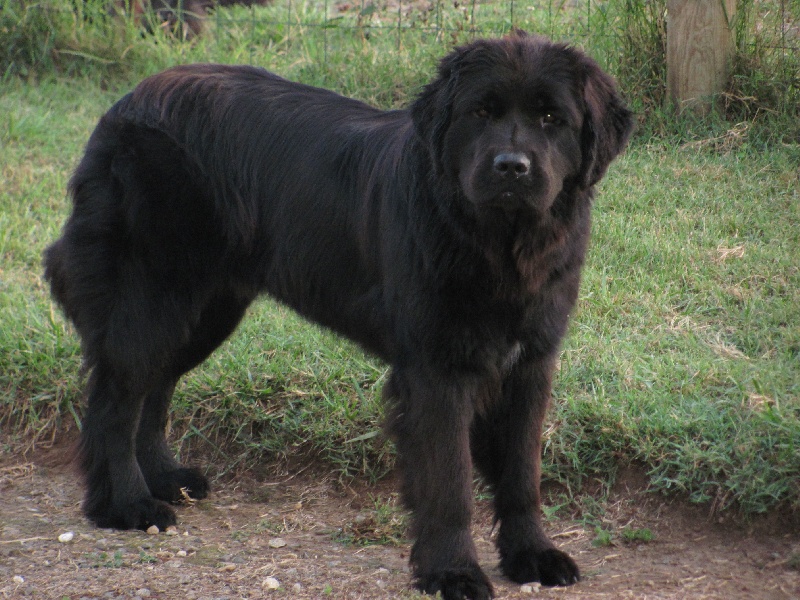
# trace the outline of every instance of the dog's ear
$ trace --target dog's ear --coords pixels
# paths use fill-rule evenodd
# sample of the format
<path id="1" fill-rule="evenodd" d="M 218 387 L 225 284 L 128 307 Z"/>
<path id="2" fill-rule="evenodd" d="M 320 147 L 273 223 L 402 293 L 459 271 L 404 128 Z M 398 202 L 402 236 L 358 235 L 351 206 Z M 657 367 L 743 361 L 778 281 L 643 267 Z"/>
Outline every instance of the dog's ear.
<path id="1" fill-rule="evenodd" d="M 601 69 L 594 60 L 583 55 L 581 63 L 583 80 L 584 120 L 582 132 L 582 146 L 583 158 L 581 170 L 581 184 L 585 189 L 593 186 L 602 178 L 613 159 L 623 151 L 634 128 L 633 114 L 626 106 L 619 94 L 614 80 Z"/>
<path id="2" fill-rule="evenodd" d="M 426 86 L 411 106 L 410 110 L 415 132 L 426 145 L 440 173 L 442 168 L 442 155 L 445 135 L 450 124 L 452 115 L 452 109 L 456 94 L 461 66 L 469 50 L 468 46 L 456 49 L 441 60 L 438 69 L 438 76 Z"/>

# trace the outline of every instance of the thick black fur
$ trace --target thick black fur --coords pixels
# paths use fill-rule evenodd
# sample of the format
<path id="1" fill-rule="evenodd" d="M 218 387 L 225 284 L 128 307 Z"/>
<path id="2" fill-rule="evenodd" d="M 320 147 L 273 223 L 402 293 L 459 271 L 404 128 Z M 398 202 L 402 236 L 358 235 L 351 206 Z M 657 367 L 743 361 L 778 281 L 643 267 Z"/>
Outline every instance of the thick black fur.
<path id="1" fill-rule="evenodd" d="M 580 51 L 519 32 L 501 40 L 480 40 L 452 51 L 409 110 L 384 112 L 328 91 L 290 82 L 257 68 L 213 65 L 180 66 L 146 79 L 103 116 L 68 187 L 75 206 L 60 239 L 46 251 L 45 264 L 53 295 L 78 330 L 90 375 L 80 457 L 86 483 L 85 514 L 101 527 L 138 528 L 170 526 L 183 487 L 196 499 L 206 496 L 209 484 L 200 472 L 177 465 L 163 436 L 170 398 L 177 379 L 202 361 L 235 329 L 250 301 L 266 292 L 311 319 L 351 338 L 393 366 L 384 394 L 391 407 L 388 429 L 397 442 L 403 497 L 413 516 L 411 560 L 418 588 L 448 598 L 491 598 L 493 588 L 478 564 L 471 534 L 473 465 L 493 488 L 502 570 L 514 581 L 566 586 L 580 579 L 577 565 L 549 541 L 540 522 L 540 436 L 557 355 L 576 296 L 588 239 L 593 187 L 625 145 L 633 123 L 610 78 Z"/>

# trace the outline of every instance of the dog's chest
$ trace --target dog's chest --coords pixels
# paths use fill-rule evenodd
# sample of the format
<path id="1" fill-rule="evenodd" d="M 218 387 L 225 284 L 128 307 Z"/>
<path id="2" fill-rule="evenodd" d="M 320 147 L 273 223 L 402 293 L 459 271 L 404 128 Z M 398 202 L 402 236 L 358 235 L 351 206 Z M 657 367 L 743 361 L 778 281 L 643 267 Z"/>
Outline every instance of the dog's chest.
<path id="1" fill-rule="evenodd" d="M 522 345 L 519 341 L 515 341 L 510 347 L 509 346 L 501 356 L 500 369 L 502 374 L 506 375 L 514 368 L 521 358 L 523 353 Z"/>

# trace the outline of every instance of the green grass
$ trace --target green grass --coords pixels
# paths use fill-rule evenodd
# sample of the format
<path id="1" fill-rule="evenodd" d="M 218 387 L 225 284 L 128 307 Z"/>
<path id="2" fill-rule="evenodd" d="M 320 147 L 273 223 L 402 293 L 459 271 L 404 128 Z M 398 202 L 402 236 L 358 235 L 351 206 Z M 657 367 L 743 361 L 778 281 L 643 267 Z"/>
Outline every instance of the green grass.
<path id="1" fill-rule="evenodd" d="M 597 547 L 608 547 L 613 545 L 613 535 L 611 531 L 603 529 L 599 526 L 595 527 L 595 536 L 592 541 L 592 546 Z"/>
<path id="2" fill-rule="evenodd" d="M 602 527 L 598 525 L 594 527 L 594 537 L 591 542 L 593 547 L 605 547 L 614 546 L 618 539 L 627 544 L 636 544 L 649 543 L 655 539 L 653 532 L 649 529 L 634 529 L 626 527 L 620 530 L 618 534 L 614 531 Z"/>
<path id="3" fill-rule="evenodd" d="M 581 473 L 577 465 L 592 465 L 597 472 L 612 472 L 619 457 L 644 463 L 656 487 L 685 492 L 697 501 L 713 501 L 722 506 L 735 501 L 749 510 L 760 511 L 782 499 L 798 503 L 800 451 L 800 268 L 797 251 L 800 246 L 800 187 L 796 174 L 800 148 L 746 149 L 719 155 L 701 149 L 638 146 L 618 164 L 603 186 L 596 210 L 593 242 L 583 284 L 581 301 L 562 359 L 562 368 L 556 388 L 558 429 L 547 447 L 556 476 Z"/>
<path id="4" fill-rule="evenodd" d="M 654 540 L 655 536 L 649 528 L 637 529 L 626 527 L 621 531 L 621 536 L 624 541 L 628 543 L 647 543 Z"/>
<path id="5" fill-rule="evenodd" d="M 662 123 L 648 120 L 629 152 L 612 167 L 599 192 L 580 302 L 563 353 L 545 443 L 545 475 L 576 492 L 598 479 L 609 486 L 620 464 L 636 463 L 646 468 L 653 489 L 682 494 L 720 509 L 735 506 L 751 514 L 781 506 L 800 509 L 800 179 L 800 145 L 782 142 L 779 128 L 760 136 L 722 121 Z M 51 304 L 41 278 L 41 250 L 56 237 L 69 209 L 64 193 L 68 177 L 98 117 L 142 75 L 178 62 L 212 60 L 260 63 L 291 78 L 324 85 L 388 108 L 406 104 L 432 72 L 435 60 L 452 42 L 469 37 L 465 13 L 426 16 L 448 28 L 405 34 L 379 27 L 379 15 L 367 15 L 375 26 L 366 39 L 353 30 L 305 26 L 309 16 L 283 18 L 281 27 L 248 20 L 250 11 L 225 13 L 248 26 L 246 32 L 228 23 L 226 36 L 210 35 L 190 44 L 146 37 L 124 28 L 113 30 L 121 42 L 75 19 L 51 45 L 50 66 L 20 59 L 0 82 L 0 446 L 17 450 L 48 440 L 80 423 L 81 385 L 78 339 Z M 319 461 L 342 474 L 379 478 L 392 465 L 392 448 L 380 433 L 380 392 L 386 368 L 341 339 L 308 324 L 268 299 L 255 303 L 237 334 L 178 387 L 171 426 L 176 449 L 184 458 L 204 454 L 225 469 L 247 469 L 262 461 Z M 507 12 L 479 15 L 501 29 L 507 25 Z M 15 31 L 15 48 L 24 50 L 22 31 Z M 543 12 L 536 23 L 555 28 Z M 310 3 L 295 3 L 305 11 L 315 10 Z"/>
<path id="6" fill-rule="evenodd" d="M 333 534 L 334 539 L 343 544 L 361 546 L 380 545 L 397 546 L 406 543 L 406 532 L 408 531 L 407 514 L 400 506 L 398 494 L 394 493 L 387 498 L 370 496 L 373 505 L 373 509 L 362 512 L 351 522 L 345 523 L 343 527 Z"/>

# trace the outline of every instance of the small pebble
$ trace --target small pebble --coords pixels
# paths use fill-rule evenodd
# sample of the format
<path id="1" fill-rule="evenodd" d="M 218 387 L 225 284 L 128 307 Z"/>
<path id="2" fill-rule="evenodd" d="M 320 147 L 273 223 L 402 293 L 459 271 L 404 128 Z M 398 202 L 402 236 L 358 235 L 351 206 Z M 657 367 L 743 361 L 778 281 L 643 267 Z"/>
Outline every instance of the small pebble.
<path id="1" fill-rule="evenodd" d="M 24 577 L 23 577 L 19 575 L 15 575 L 12 579 L 14 583 L 19 584 L 23 584 L 25 581 Z"/>
<path id="2" fill-rule="evenodd" d="M 269 540 L 268 544 L 270 548 L 280 548 L 286 546 L 287 544 L 285 540 L 281 538 L 273 538 Z"/>
<path id="3" fill-rule="evenodd" d="M 70 531 L 63 533 L 58 536 L 58 541 L 62 543 L 68 543 L 72 541 L 74 537 L 74 532 Z"/>
<path id="4" fill-rule="evenodd" d="M 149 535 L 157 535 L 160 531 L 160 529 L 155 525 L 151 525 L 145 532 Z"/>
<path id="5" fill-rule="evenodd" d="M 268 577 L 263 580 L 262 585 L 263 589 L 273 590 L 277 590 L 280 586 L 280 582 L 276 578 L 272 577 Z"/>
<path id="6" fill-rule="evenodd" d="M 181 557 L 185 557 L 187 556 L 187 552 L 184 550 L 180 550 L 176 552 L 176 556 Z"/>
<path id="7" fill-rule="evenodd" d="M 179 534 L 178 530 L 176 526 L 173 525 L 166 528 L 166 535 L 169 536 L 175 536 Z"/>
<path id="8" fill-rule="evenodd" d="M 520 592 L 526 594 L 531 594 L 538 593 L 542 585 L 538 582 L 534 582 L 532 583 L 525 584 L 520 587 Z"/>
<path id="9" fill-rule="evenodd" d="M 151 591 L 147 588 L 141 588 L 135 592 L 135 596 L 139 598 L 147 598 L 151 596 Z"/>

